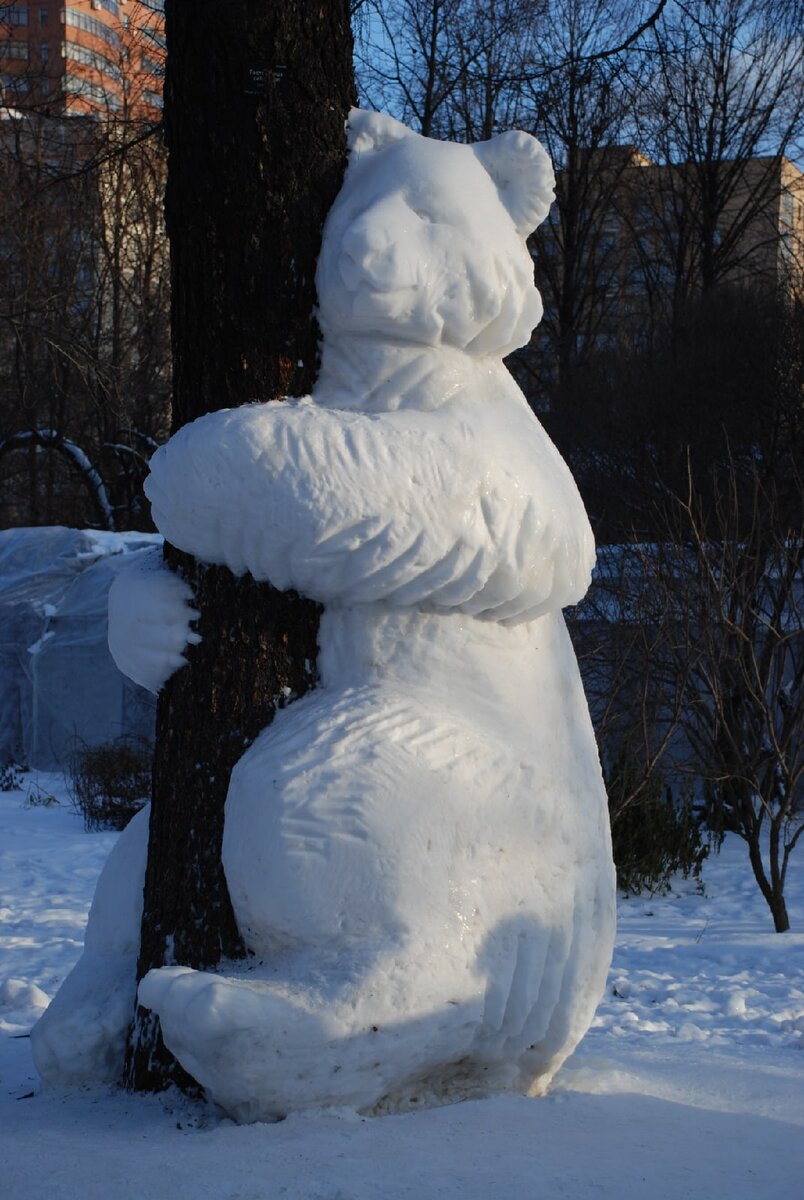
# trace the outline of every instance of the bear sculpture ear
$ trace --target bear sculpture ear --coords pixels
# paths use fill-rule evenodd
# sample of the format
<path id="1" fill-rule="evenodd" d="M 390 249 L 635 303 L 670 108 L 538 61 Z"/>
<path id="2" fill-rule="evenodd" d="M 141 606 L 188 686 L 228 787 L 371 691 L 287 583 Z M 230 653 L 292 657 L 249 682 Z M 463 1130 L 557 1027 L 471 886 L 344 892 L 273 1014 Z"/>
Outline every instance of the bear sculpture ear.
<path id="1" fill-rule="evenodd" d="M 353 108 L 350 112 L 347 123 L 347 139 L 350 152 L 357 154 L 379 149 L 408 137 L 420 136 L 387 114 Z"/>
<path id="2" fill-rule="evenodd" d="M 513 219 L 516 229 L 523 237 L 527 237 L 546 217 L 555 196 L 554 190 L 555 180 L 550 158 L 537 139 L 522 131 L 512 131 L 503 133 L 488 141 L 477 143 L 472 147 L 476 155 L 496 184 L 501 200 Z"/>

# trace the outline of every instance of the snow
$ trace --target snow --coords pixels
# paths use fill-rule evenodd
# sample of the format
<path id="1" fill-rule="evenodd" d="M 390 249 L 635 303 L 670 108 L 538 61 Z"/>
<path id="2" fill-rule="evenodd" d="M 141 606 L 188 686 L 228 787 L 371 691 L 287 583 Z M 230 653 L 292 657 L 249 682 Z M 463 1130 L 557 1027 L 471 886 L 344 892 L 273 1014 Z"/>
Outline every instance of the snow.
<path id="1" fill-rule="evenodd" d="M 148 806 L 135 815 L 113 848 L 100 875 L 86 925 L 83 954 L 66 978 L 32 1033 L 32 1046 L 36 1064 L 42 1079 L 63 1084 L 86 1082 L 87 1076 L 96 1081 L 115 1081 L 119 1076 L 125 1052 L 125 1039 L 135 1006 L 136 992 L 136 960 L 139 949 L 143 889 L 147 854 Z"/>
<path id="2" fill-rule="evenodd" d="M 321 601 L 319 687 L 281 712 L 244 755 L 232 774 L 226 806 L 223 863 L 239 928 L 253 957 L 206 973 L 173 962 L 167 930 L 164 965 L 141 981 L 139 1002 L 158 1013 L 166 1045 L 216 1102 L 239 1121 L 254 1121 L 329 1104 L 382 1113 L 507 1090 L 542 1090 L 587 1029 L 603 986 L 614 933 L 614 877 L 603 783 L 589 715 L 560 608 L 581 599 L 595 559 L 591 530 L 572 477 L 503 365 L 501 356 L 526 341 L 542 309 L 524 236 L 550 207 L 554 177 L 546 153 L 529 134 L 504 135 L 474 148 L 429 141 L 378 114 L 354 113 L 350 120 L 351 159 L 344 184 L 326 224 L 318 270 L 323 369 L 312 397 L 211 413 L 181 430 L 154 455 L 146 488 L 159 532 L 183 551 Z M 118 1011 L 125 971 L 112 943 L 87 953 L 33 1036 L 35 1059 L 48 1081 L 93 1081 L 106 1075 L 122 1035 L 118 1017 L 100 1023 L 97 1012 Z M 160 570 L 119 580 L 110 596 L 111 644 L 117 663 L 136 680 L 156 689 L 182 661 L 192 611 L 187 590 Z M 145 825 L 125 836 L 127 863 L 144 860 Z M 118 894 L 134 877 L 115 867 L 108 902 L 127 907 Z"/>
<path id="3" fill-rule="evenodd" d="M 456 612 L 498 622 L 524 622 L 579 600 L 588 586 L 594 561 L 594 541 L 572 478 L 502 363 L 441 350 L 362 346 L 356 340 L 338 345 L 337 356 L 347 355 L 353 386 L 364 395 L 387 389 L 396 402 L 406 398 L 414 358 L 413 393 L 427 408 L 365 413 L 328 407 L 329 366 L 314 400 L 255 405 L 210 414 L 181 429 L 154 457 L 146 487 L 155 521 L 168 541 L 206 561 L 219 563 L 284 589 L 294 588 L 325 603 L 385 605 L 443 613 Z"/>
<path id="4" fill-rule="evenodd" d="M 154 715 L 151 699 L 115 669 L 106 644 L 106 596 L 118 569 L 137 560 L 138 553 L 162 542 L 155 534 L 73 530 L 60 527 L 43 527 L 0 530 L 0 763 L 15 755 L 43 771 L 65 766 L 77 746 L 109 742 L 124 734 L 151 738 Z"/>
<path id="5" fill-rule="evenodd" d="M 610 862 L 600 854 L 609 847 L 597 805 L 597 763 L 574 726 L 583 701 L 566 632 L 558 621 L 542 629 L 537 653 L 527 625 L 508 630 L 484 622 L 481 636 L 460 618 L 375 615 L 327 611 L 321 629 L 323 686 L 281 713 L 235 768 L 227 804 L 223 859 L 239 927 L 256 958 L 215 975 L 174 968 L 151 973 L 140 987 L 141 1002 L 158 1010 L 169 1047 L 227 1110 L 243 1121 L 322 1103 L 391 1108 L 452 1096 L 527 1085 L 580 1037 L 592 1015 L 608 961 Z M 549 687 L 555 720 L 536 727 L 530 713 Z M 538 781 L 545 762 L 562 778 L 561 801 Z M 506 662 L 507 707 L 500 709 L 499 662 Z M 375 662 L 381 647 L 386 670 L 378 682 Z"/>
<path id="6" fill-rule="evenodd" d="M 349 121 L 350 160 L 346 179 L 327 219 L 316 278 L 325 355 L 344 334 L 373 338 L 380 345 L 399 342 L 435 347 L 454 347 L 475 356 L 503 356 L 526 342 L 542 314 L 542 301 L 533 283 L 533 265 L 524 238 L 545 218 L 554 197 L 554 178 L 549 158 L 536 139 L 522 133 L 506 134 L 473 148 L 423 138 L 383 114 L 353 111 Z"/>
<path id="7" fill-rule="evenodd" d="M 164 565 L 161 547 L 156 546 L 137 556 L 116 575 L 109 590 L 108 601 L 109 628 L 108 643 L 110 652 L 120 672 L 150 692 L 157 693 L 171 675 L 186 662 L 183 652 L 188 644 L 198 644 L 200 636 L 189 628 L 190 622 L 200 614 L 192 606 L 192 588 Z M 137 654 L 131 654 L 132 646 L 137 648 Z"/>
<path id="8" fill-rule="evenodd" d="M 216 1200 L 376 1200 L 475 1200 L 596 1196 L 606 1200 L 695 1200 L 706 1195 L 734 1200 L 800 1200 L 804 1162 L 804 870 L 794 857 L 788 883 L 793 932 L 775 935 L 740 842 L 734 839 L 704 865 L 705 896 L 683 881 L 670 896 L 620 900 L 614 961 L 592 1028 L 542 1099 L 510 1095 L 369 1120 L 345 1109 L 297 1114 L 278 1124 L 235 1125 L 213 1106 L 195 1104 L 175 1094 L 135 1097 L 106 1086 L 40 1088 L 25 1035 L 76 959 L 97 874 L 118 835 L 84 833 L 81 819 L 70 809 L 61 777 L 41 774 L 27 779 L 22 791 L 0 794 L 0 1173 L 7 1200 L 194 1200 L 207 1196 Z M 58 796 L 59 807 L 25 806 L 27 790 Z"/>

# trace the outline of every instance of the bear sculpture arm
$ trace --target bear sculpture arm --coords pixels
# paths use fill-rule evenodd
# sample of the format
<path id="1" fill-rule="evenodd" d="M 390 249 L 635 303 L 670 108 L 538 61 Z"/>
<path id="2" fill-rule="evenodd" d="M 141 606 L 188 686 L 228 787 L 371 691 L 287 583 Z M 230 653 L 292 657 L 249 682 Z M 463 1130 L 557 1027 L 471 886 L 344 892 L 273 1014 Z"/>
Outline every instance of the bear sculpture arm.
<path id="1" fill-rule="evenodd" d="M 180 430 L 154 457 L 146 487 L 157 526 L 170 542 L 204 561 L 219 564 L 326 603 L 384 603 L 433 611 L 456 610 L 495 621 L 528 619 L 578 600 L 587 588 L 594 553 L 591 533 L 577 489 L 551 442 L 528 413 L 533 444 L 517 448 L 515 439 L 500 434 L 501 445 L 494 445 L 493 426 L 477 428 L 454 411 L 365 413 L 325 408 L 307 399 L 251 405 L 209 414 Z"/>

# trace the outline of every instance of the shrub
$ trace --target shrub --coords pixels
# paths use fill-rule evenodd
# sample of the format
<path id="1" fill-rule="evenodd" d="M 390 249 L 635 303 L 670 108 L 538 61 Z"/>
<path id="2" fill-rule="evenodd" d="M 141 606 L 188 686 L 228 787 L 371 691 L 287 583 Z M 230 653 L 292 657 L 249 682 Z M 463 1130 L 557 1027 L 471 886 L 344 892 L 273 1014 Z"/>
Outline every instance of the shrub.
<path id="1" fill-rule="evenodd" d="M 73 755 L 70 769 L 72 799 L 83 815 L 86 830 L 122 829 L 150 798 L 152 750 L 146 740 L 121 739 L 115 742 L 93 747 L 84 746 Z"/>
<path id="2" fill-rule="evenodd" d="M 618 888 L 627 895 L 635 895 L 645 891 L 652 893 L 669 891 L 671 877 L 677 873 L 698 879 L 709 849 L 704 840 L 701 812 L 689 796 L 676 797 L 656 772 L 639 787 L 641 767 L 627 751 L 620 751 L 606 774 L 606 781 Z"/>
<path id="3" fill-rule="evenodd" d="M 22 789 L 23 782 L 22 775 L 22 771 L 13 761 L 9 759 L 0 768 L 0 792 L 9 792 Z"/>

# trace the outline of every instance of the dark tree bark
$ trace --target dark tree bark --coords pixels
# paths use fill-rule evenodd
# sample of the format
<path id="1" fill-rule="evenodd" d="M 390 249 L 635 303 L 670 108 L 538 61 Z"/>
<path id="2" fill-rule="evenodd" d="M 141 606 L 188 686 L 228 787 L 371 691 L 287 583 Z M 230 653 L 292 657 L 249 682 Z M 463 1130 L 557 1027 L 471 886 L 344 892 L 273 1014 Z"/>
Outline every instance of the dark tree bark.
<path id="1" fill-rule="evenodd" d="M 165 122 L 169 156 L 166 214 L 172 253 L 173 430 L 211 410 L 311 391 L 317 368 L 314 274 L 324 219 L 339 189 L 345 165 L 344 119 L 355 98 L 348 0 L 286 0 L 280 5 L 257 0 L 166 1 L 167 60 Z M 150 835 L 138 980 L 151 968 L 173 962 L 201 969 L 244 954 L 221 864 L 223 810 L 231 769 L 276 710 L 314 684 L 318 607 L 310 601 L 200 563 L 168 546 L 166 558 L 195 588 L 202 642 L 188 651 L 189 666 L 170 679 L 159 700 Z M 138 1008 L 129 1043 L 125 1080 L 133 1088 L 153 1090 L 174 1082 L 189 1089 L 193 1082 L 164 1048 L 155 1016 Z"/>

